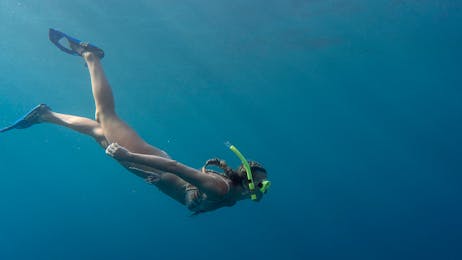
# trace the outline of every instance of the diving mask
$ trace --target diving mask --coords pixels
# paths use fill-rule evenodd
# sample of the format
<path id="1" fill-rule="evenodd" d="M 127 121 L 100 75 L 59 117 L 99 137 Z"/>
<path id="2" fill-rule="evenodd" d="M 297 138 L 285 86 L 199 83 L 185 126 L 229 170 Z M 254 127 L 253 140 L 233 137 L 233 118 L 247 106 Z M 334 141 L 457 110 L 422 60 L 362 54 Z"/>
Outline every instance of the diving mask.
<path id="1" fill-rule="evenodd" d="M 251 199 L 255 201 L 257 200 L 257 196 L 255 193 L 255 186 L 250 166 L 248 162 L 242 154 L 235 146 L 228 142 L 224 143 L 241 161 L 245 169 Z M 271 182 L 267 180 L 264 180 L 257 185 L 260 192 L 262 193 L 266 193 L 269 188 L 271 184 Z"/>

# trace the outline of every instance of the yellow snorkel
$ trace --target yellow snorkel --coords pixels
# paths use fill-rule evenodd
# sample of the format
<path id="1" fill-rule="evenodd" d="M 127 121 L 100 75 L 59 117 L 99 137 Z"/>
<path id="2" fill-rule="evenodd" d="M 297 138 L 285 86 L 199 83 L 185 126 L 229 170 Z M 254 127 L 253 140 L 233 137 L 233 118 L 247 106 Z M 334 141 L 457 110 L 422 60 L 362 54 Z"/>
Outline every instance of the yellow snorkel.
<path id="1" fill-rule="evenodd" d="M 253 179 L 253 177 L 249 163 L 239 150 L 233 145 L 229 142 L 226 142 L 225 145 L 239 158 L 243 165 L 246 171 L 247 181 L 248 181 L 248 185 L 250 192 L 251 200 L 257 200 L 257 197 L 255 193 L 255 185 Z M 270 186 L 271 183 L 269 181 L 265 180 L 259 185 L 259 189 L 262 193 L 266 193 L 266 192 Z"/>

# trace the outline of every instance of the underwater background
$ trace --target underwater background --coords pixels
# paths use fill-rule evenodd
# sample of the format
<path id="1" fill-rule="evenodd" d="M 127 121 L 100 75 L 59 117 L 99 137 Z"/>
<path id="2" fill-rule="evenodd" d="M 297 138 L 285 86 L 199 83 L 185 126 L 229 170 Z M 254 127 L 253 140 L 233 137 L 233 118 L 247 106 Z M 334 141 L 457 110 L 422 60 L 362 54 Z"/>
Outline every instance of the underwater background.
<path id="1" fill-rule="evenodd" d="M 94 107 L 88 74 L 82 59 L 60 52 L 48 39 L 48 28 L 55 28 L 101 47 L 106 53 L 103 64 L 114 91 L 118 113 L 149 142 L 165 150 L 175 159 L 198 168 L 210 157 L 221 157 L 234 167 L 240 162 L 222 143 L 231 141 L 250 159 L 259 160 L 267 168 L 272 187 L 261 202 L 243 201 L 234 206 L 192 217 L 188 210 L 118 165 L 92 139 L 58 126 L 44 124 L 0 134 L 0 259 L 408 259 L 462 259 L 462 217 L 462 134 L 462 2 L 457 0 L 244 0 L 125 1 L 2 0 L 0 4 L 0 126 L 8 125 L 38 103 L 47 103 L 54 111 L 94 118 Z"/>

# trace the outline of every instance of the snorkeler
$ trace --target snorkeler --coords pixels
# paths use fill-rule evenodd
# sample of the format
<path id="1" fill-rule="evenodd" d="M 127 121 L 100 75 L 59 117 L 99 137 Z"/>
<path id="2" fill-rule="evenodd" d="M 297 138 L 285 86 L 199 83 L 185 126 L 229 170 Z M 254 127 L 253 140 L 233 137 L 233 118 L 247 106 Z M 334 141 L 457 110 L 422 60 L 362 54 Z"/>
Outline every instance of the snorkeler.
<path id="1" fill-rule="evenodd" d="M 45 104 L 38 105 L 10 126 L 3 128 L 0 132 L 4 132 L 14 129 L 24 129 L 39 123 L 49 123 L 63 126 L 91 137 L 102 147 L 106 149 L 106 153 L 130 171 L 154 185 L 166 194 L 187 207 L 196 214 L 213 210 L 227 206 L 233 206 L 237 201 L 250 198 L 255 201 L 259 201 L 270 186 L 265 169 L 259 163 L 252 161 L 247 161 L 237 148 L 232 145 L 227 146 L 240 158 L 242 165 L 237 169 L 232 169 L 224 161 L 217 158 L 208 160 L 200 170 L 195 169 L 174 160 L 164 151 L 147 143 L 128 125 L 116 114 L 114 100 L 111 88 L 102 68 L 100 61 L 104 56 L 104 52 L 96 46 L 83 42 L 56 30 L 50 29 L 50 40 L 59 48 L 69 54 L 82 56 L 86 63 L 90 76 L 93 95 L 96 107 L 95 120 L 78 116 L 54 112 Z M 223 169 L 222 173 L 207 169 L 210 164 Z"/>

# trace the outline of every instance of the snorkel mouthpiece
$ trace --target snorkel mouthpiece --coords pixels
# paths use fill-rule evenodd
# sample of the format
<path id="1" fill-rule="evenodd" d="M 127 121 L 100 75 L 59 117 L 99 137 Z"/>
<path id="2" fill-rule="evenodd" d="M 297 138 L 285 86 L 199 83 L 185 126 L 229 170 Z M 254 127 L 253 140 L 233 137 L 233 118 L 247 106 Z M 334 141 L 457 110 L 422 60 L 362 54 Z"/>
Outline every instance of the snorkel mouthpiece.
<path id="1" fill-rule="evenodd" d="M 271 186 L 271 182 L 267 180 L 264 180 L 261 184 L 261 186 L 259 190 L 263 193 L 266 193 L 270 186 Z"/>
<path id="2" fill-rule="evenodd" d="M 255 185 L 253 179 L 253 177 L 249 163 L 239 150 L 233 145 L 229 142 L 224 143 L 240 160 L 246 172 L 246 174 L 248 185 L 250 192 L 250 194 L 251 200 L 255 201 L 257 200 L 257 196 L 255 193 Z M 271 183 L 266 180 L 261 183 L 261 187 L 259 187 L 259 190 L 263 193 L 265 193 L 268 189 L 269 188 Z"/>

